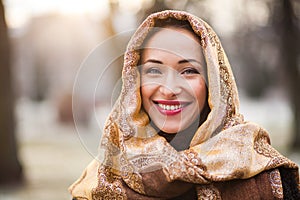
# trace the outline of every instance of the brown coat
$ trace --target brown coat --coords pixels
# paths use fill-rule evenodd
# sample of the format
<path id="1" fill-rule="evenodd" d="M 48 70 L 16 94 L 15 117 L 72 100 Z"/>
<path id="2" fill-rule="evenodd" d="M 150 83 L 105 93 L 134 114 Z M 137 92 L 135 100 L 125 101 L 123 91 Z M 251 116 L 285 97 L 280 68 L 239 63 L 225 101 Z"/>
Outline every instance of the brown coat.
<path id="1" fill-rule="evenodd" d="M 202 191 L 202 198 L 201 197 L 201 193 L 198 194 L 199 199 L 212 199 L 233 200 L 268 200 L 287 199 L 296 200 L 300 199 L 300 194 L 296 177 L 294 171 L 281 168 L 263 172 L 251 178 L 242 180 L 234 180 L 206 185 L 200 187 Z M 189 190 L 189 191 L 182 195 L 169 200 L 189 200 L 198 199 L 195 187 Z"/>

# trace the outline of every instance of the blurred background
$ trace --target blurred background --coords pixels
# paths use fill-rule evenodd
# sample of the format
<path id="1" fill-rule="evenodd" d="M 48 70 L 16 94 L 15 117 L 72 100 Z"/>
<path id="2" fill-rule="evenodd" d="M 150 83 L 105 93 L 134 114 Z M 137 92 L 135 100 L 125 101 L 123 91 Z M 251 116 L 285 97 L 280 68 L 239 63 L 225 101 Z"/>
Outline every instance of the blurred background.
<path id="1" fill-rule="evenodd" d="M 272 143 L 280 152 L 300 164 L 300 41 L 300 0 L 294 0 L 125 0 L 0 0 L 0 161 L 0 200 L 37 199 L 71 199 L 66 188 L 77 179 L 83 170 L 96 154 L 102 126 L 119 88 L 123 52 L 132 32 L 146 16 L 154 12 L 169 9 L 185 10 L 202 18 L 212 26 L 219 36 L 230 60 L 239 90 L 241 102 L 241 112 L 246 119 L 258 123 L 270 132 Z M 72 97 L 74 108 L 72 112 Z"/>

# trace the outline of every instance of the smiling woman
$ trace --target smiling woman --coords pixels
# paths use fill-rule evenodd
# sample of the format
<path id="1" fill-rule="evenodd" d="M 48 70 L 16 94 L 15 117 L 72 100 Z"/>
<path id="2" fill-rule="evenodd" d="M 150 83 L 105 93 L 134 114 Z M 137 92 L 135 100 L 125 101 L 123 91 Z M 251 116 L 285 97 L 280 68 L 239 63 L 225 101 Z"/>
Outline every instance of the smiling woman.
<path id="1" fill-rule="evenodd" d="M 208 113 L 206 112 L 201 115 L 200 113 L 204 110 L 204 106 L 207 105 L 207 98 L 204 71 L 204 61 L 200 44 L 197 36 L 189 30 L 182 27 L 178 27 L 171 25 L 177 22 L 169 22 L 169 26 L 160 27 L 161 30 L 156 30 L 156 33 L 149 38 L 143 46 L 144 49 L 141 54 L 141 93 L 143 105 L 151 120 L 152 124 L 157 130 L 160 135 L 167 136 L 167 140 L 172 139 L 166 134 L 184 134 L 187 140 L 181 140 L 180 146 L 173 145 L 174 149 L 181 150 L 188 147 L 193 135 L 189 134 L 196 131 L 200 124 L 200 117 L 205 119 Z M 193 130 L 187 129 L 193 124 Z"/>
<path id="2" fill-rule="evenodd" d="M 180 11 L 163 11 L 149 16 L 138 29 L 129 42 L 125 55 L 122 79 L 123 83 L 121 94 L 106 122 L 100 146 L 104 151 L 103 160 L 95 159 L 86 169 L 83 174 L 69 189 L 74 199 L 140 199 L 144 200 L 157 199 L 189 200 L 198 199 L 300 199 L 298 186 L 299 178 L 297 165 L 277 152 L 270 144 L 268 133 L 261 127 L 253 123 L 244 121 L 243 117 L 239 112 L 239 99 L 234 77 L 225 53 L 218 38 L 210 26 L 200 19 L 188 13 Z"/>

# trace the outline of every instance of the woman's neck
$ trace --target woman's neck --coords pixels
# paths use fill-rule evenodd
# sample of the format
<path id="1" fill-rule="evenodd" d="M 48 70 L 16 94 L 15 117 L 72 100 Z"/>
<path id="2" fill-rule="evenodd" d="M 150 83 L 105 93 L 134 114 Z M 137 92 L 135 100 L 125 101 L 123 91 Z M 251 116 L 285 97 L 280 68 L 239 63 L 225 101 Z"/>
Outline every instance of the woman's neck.
<path id="1" fill-rule="evenodd" d="M 162 132 L 164 131 L 158 130 L 158 134 L 166 139 L 170 144 L 172 146 L 178 151 L 184 150 L 189 148 L 190 144 L 191 141 L 193 137 L 199 126 L 199 119 L 196 119 L 194 123 L 192 124 L 186 129 L 177 133 L 171 133 L 173 134 Z M 153 123 L 152 125 L 155 129 L 156 127 L 156 131 L 158 129 Z"/>
<path id="2" fill-rule="evenodd" d="M 199 126 L 199 119 L 196 119 L 193 124 L 186 129 L 177 133 L 173 139 L 169 142 L 171 146 L 173 146 L 177 151 L 181 151 L 189 148 L 190 147 L 190 143 L 193 137 Z"/>

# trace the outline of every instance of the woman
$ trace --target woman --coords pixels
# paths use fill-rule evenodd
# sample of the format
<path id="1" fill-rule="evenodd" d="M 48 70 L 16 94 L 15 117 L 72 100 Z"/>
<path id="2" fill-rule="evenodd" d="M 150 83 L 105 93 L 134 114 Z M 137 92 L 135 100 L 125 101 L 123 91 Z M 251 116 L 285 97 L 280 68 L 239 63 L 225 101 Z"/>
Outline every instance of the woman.
<path id="1" fill-rule="evenodd" d="M 227 58 L 218 38 L 209 25 L 193 15 L 180 11 L 164 11 L 149 16 L 136 31 L 129 43 L 124 57 L 123 80 L 123 86 L 120 96 L 107 120 L 101 142 L 101 147 L 105 152 L 102 161 L 95 159 L 86 169 L 83 174 L 69 189 L 74 199 L 243 199 L 299 199 L 298 178 L 298 169 L 297 165 L 281 155 L 269 145 L 269 137 L 265 130 L 255 124 L 244 121 L 242 116 L 239 112 L 239 103 L 236 85 Z"/>

